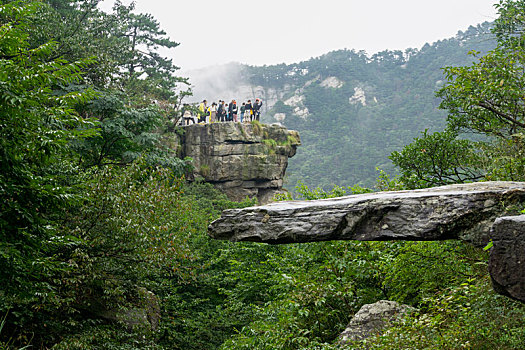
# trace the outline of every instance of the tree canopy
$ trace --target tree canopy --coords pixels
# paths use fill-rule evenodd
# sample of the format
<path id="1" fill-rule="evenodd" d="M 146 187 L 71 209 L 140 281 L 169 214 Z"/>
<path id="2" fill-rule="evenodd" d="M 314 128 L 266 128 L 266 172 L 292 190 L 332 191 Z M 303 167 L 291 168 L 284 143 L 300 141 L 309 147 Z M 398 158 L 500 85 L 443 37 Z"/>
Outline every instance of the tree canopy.
<path id="1" fill-rule="evenodd" d="M 523 142 L 525 127 L 525 59 L 523 23 L 524 1 L 501 1 L 496 6 L 501 16 L 496 20 L 492 31 L 497 41 L 497 47 L 482 55 L 478 52 L 470 52 L 477 59 L 472 65 L 444 68 L 447 83 L 436 93 L 441 100 L 440 108 L 448 111 L 446 131 L 429 135 L 425 132 L 422 136 L 399 152 L 394 152 L 391 157 L 395 165 L 401 169 L 404 180 L 420 182 L 423 186 L 456 182 L 473 181 L 481 179 L 524 181 L 525 177 L 525 160 L 523 156 Z M 453 173 L 446 181 L 437 181 L 445 175 Z M 413 182 L 409 187 L 418 187 Z M 473 135 L 479 135 L 476 139 Z"/>

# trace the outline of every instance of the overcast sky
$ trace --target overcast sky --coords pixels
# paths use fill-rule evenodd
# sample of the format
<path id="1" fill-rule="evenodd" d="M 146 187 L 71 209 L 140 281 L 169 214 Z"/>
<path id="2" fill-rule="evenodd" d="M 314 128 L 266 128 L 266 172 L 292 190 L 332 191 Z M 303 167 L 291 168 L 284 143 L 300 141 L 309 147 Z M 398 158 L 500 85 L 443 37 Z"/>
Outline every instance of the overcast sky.
<path id="1" fill-rule="evenodd" d="M 152 14 L 160 23 L 171 39 L 179 43 L 178 47 L 163 54 L 173 58 L 175 64 L 186 70 L 200 68 L 222 63 L 237 62 L 254 65 L 300 62 L 339 49 L 363 50 L 373 53 L 387 49 L 421 48 L 426 42 L 430 43 L 453 36 L 460 30 L 466 30 L 469 26 L 496 19 L 496 12 L 493 6 L 498 0 L 330 0 L 316 1 L 294 0 L 220 0 L 135 0 L 137 12 Z M 101 7 L 109 9 L 114 1 L 105 0 Z M 127 5 L 131 1 L 123 0 Z"/>

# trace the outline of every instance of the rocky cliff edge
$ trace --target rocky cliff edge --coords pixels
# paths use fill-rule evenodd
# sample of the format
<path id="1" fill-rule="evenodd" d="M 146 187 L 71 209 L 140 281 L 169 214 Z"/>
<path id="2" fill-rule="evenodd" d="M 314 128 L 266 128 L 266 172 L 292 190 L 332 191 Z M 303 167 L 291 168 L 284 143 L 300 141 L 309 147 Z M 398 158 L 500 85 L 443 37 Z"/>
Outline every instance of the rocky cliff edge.
<path id="1" fill-rule="evenodd" d="M 297 131 L 289 130 L 277 124 L 267 125 L 255 122 L 246 124 L 229 123 L 196 124 L 185 127 L 181 142 L 181 152 L 183 157 L 189 157 L 193 159 L 194 171 L 189 177 L 190 181 L 200 177 L 206 181 L 213 184 L 227 194 L 230 199 L 239 201 L 247 197 L 257 197 L 260 204 L 268 203 L 276 193 L 282 192 L 283 181 L 289 158 L 294 156 L 297 148 L 300 144 L 300 137 Z"/>

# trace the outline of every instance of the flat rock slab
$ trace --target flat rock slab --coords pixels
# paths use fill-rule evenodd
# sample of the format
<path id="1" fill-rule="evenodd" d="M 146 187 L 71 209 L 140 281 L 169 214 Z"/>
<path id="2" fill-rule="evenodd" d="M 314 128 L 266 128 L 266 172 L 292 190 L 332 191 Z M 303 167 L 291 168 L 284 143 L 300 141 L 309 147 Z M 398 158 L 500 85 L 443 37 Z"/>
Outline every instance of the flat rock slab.
<path id="1" fill-rule="evenodd" d="M 495 219 L 504 213 L 503 203 L 508 204 L 525 200 L 525 182 L 481 182 L 477 183 L 454 185 L 411 191 L 382 192 L 311 201 L 300 201 L 278 202 L 262 206 L 228 210 L 224 211 L 221 218 L 211 223 L 209 227 L 209 234 L 212 238 L 233 241 L 254 241 L 275 244 L 308 242 L 334 240 L 357 240 L 364 241 L 387 240 L 417 240 L 426 241 L 452 239 L 460 239 L 480 245 L 488 242 L 489 232 Z"/>

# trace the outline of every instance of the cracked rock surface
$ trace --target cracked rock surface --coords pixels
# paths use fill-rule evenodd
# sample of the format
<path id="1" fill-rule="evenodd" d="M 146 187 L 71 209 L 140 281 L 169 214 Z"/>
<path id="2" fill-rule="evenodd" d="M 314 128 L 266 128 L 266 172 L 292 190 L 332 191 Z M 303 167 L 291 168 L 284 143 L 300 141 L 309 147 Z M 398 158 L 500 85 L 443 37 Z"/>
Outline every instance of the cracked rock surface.
<path id="1" fill-rule="evenodd" d="M 525 200 L 525 183 L 517 182 L 482 182 L 454 185 L 410 191 L 382 192 L 311 201 L 299 201 L 279 202 L 257 207 L 227 210 L 222 213 L 222 217 L 209 225 L 209 234 L 212 238 L 235 241 L 254 241 L 275 244 L 308 242 L 332 240 L 355 240 L 366 241 L 389 240 L 417 240 L 426 241 L 452 239 L 459 239 L 473 243 L 479 246 L 487 243 L 491 226 L 495 219 L 503 214 L 504 209 L 502 203 L 508 204 Z"/>

